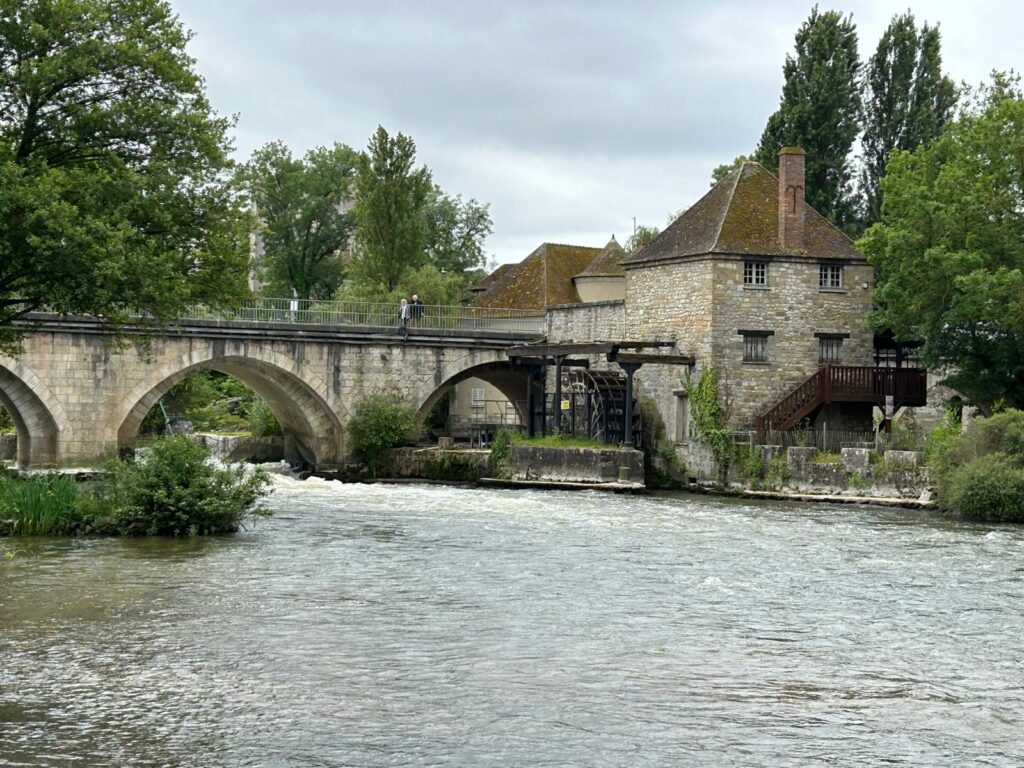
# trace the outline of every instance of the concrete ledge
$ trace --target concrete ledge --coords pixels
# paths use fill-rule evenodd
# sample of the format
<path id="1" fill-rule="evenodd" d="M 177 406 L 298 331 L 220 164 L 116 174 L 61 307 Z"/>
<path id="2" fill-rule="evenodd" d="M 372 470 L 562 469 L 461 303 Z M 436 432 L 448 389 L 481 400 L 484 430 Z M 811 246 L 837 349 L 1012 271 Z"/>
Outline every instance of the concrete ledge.
<path id="1" fill-rule="evenodd" d="M 576 483 L 599 484 L 620 482 L 620 467 L 627 468 L 628 482 L 642 486 L 644 482 L 644 462 L 642 452 L 633 449 L 557 447 L 526 445 L 512 445 L 509 452 L 507 467 L 511 481 L 538 481 L 560 483 Z"/>
<path id="2" fill-rule="evenodd" d="M 594 490 L 609 491 L 619 493 L 634 493 L 646 491 L 646 487 L 641 483 L 633 483 L 607 482 L 599 483 L 565 482 L 534 480 L 511 480 L 496 478 L 482 478 L 478 481 L 479 485 L 495 487 L 512 488 L 530 488 L 546 490 L 570 490 L 574 491 L 587 490 Z"/>

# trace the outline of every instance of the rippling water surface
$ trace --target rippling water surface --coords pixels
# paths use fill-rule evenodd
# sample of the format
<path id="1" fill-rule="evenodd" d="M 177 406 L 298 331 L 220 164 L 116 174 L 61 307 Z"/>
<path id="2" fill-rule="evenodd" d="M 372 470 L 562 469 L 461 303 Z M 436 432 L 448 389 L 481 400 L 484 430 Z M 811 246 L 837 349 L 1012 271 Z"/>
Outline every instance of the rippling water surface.
<path id="1" fill-rule="evenodd" d="M 0 540 L 0 765 L 344 766 L 349 765 L 553 766 L 1024 765 L 1024 532 L 1017 529 L 960 525 L 901 510 L 724 502 L 700 497 L 643 497 L 410 486 L 365 486 L 281 479 L 272 501 L 277 517 L 235 537 L 200 541 Z"/>

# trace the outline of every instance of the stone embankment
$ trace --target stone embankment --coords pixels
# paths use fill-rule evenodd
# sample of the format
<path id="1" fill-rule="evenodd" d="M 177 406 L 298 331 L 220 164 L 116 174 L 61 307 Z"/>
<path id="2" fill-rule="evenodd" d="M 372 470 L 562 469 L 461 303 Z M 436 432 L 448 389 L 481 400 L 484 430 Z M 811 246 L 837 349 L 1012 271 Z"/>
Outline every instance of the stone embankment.
<path id="1" fill-rule="evenodd" d="M 755 446 L 754 450 L 760 452 L 759 460 L 737 463 L 730 474 L 730 487 L 802 495 L 869 498 L 892 500 L 916 500 L 927 503 L 931 498 L 931 479 L 928 467 L 923 465 L 923 456 L 920 452 L 889 450 L 879 453 L 866 448 L 843 448 L 839 455 L 822 453 L 813 447 L 791 447 L 784 452 L 777 446 Z"/>

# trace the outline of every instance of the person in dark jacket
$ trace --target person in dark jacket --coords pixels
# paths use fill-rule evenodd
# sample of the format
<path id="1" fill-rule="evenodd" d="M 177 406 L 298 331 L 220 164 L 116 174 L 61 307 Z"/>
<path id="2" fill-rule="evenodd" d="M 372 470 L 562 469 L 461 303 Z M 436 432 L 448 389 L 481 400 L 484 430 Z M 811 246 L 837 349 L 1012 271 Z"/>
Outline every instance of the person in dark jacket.
<path id="1" fill-rule="evenodd" d="M 418 325 L 421 321 L 424 313 L 424 304 L 417 294 L 413 294 L 410 309 L 410 316 L 413 323 Z"/>

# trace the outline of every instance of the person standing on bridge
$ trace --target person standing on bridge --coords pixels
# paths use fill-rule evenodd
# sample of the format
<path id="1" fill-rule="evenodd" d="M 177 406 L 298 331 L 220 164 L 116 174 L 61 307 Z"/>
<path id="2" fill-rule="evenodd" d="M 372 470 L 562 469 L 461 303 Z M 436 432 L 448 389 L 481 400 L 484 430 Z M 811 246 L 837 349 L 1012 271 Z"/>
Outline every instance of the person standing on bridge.
<path id="1" fill-rule="evenodd" d="M 413 294 L 410 309 L 410 314 L 414 325 L 420 324 L 424 313 L 424 302 L 419 298 L 418 294 Z"/>
<path id="2" fill-rule="evenodd" d="M 400 327 L 407 336 L 408 330 L 408 324 L 410 317 L 410 306 L 405 298 L 402 298 L 400 302 L 399 313 Z"/>

